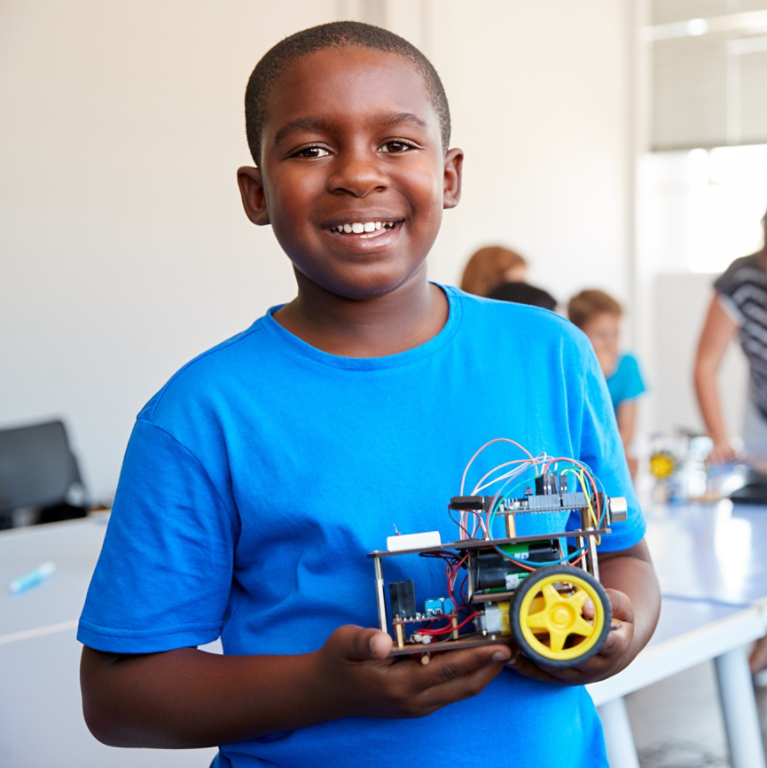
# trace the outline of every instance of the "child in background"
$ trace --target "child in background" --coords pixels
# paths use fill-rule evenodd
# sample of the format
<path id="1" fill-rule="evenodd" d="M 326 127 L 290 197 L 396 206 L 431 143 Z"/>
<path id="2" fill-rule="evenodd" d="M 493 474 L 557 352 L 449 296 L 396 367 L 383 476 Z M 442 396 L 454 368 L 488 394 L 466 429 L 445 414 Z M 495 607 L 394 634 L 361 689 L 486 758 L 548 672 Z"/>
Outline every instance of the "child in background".
<path id="1" fill-rule="evenodd" d="M 502 283 L 525 282 L 527 278 L 527 262 L 521 255 L 510 249 L 502 246 L 490 246 L 482 248 L 475 252 L 469 260 L 464 270 L 460 285 L 462 290 L 475 295 L 488 297 L 492 291 Z"/>
<path id="2" fill-rule="evenodd" d="M 634 437 L 637 414 L 637 397 L 647 390 L 637 360 L 631 353 L 619 351 L 619 340 L 620 322 L 623 312 L 621 305 L 606 292 L 596 289 L 590 289 L 573 296 L 568 304 L 568 318 L 587 335 L 592 344 L 606 381 L 615 412 L 620 434 L 632 476 L 636 473 L 637 461 L 629 450 Z"/>
<path id="3" fill-rule="evenodd" d="M 256 66 L 246 92 L 247 135 L 256 166 L 238 169 L 244 211 L 255 225 L 269 225 L 294 267 L 298 296 L 182 368 L 139 413 L 124 462 L 106 538 L 80 621 L 78 637 L 84 644 L 81 675 L 86 722 L 97 737 L 114 746 L 172 748 L 222 745 L 214 766 L 389 766 L 398 761 L 486 768 L 491 741 L 494 765 L 575 768 L 608 766 L 599 720 L 584 685 L 622 670 L 647 643 L 658 617 L 659 592 L 643 535 L 644 523 L 625 467 L 601 372 L 586 339 L 554 313 L 516 304 L 486 301 L 426 280 L 426 260 L 439 230 L 443 210 L 459 203 L 463 152 L 449 147 L 450 116 L 440 79 L 423 53 L 387 30 L 353 22 L 336 22 L 296 33 L 271 49 Z M 628 518 L 601 539 L 599 569 L 616 621 L 599 653 L 573 668 L 538 666 L 514 649 L 499 645 L 436 653 L 429 662 L 391 659 L 392 637 L 378 629 L 373 571 L 366 553 L 382 546 L 395 523 L 401 532 L 440 531 L 444 542 L 455 540 L 455 529 L 444 510 L 471 455 L 484 443 L 499 436 L 511 437 L 531 450 L 580 459 L 603 481 L 607 494 L 627 497 Z M 444 592 L 445 575 L 426 558 L 416 558 L 409 576 L 436 595 Z M 499 461 L 486 450 L 475 464 L 480 476 Z M 220 636 L 223 656 L 198 649 Z M 513 375 L 501 375 L 519 360 Z"/>
<path id="4" fill-rule="evenodd" d="M 490 292 L 488 298 L 504 301 L 514 302 L 528 305 L 541 307 L 555 312 L 557 308 L 557 301 L 550 293 L 543 289 L 529 284 L 525 282 L 512 282 L 503 282 Z"/>
<path id="5" fill-rule="evenodd" d="M 558 303 L 546 290 L 527 284 L 527 262 L 520 254 L 501 246 L 490 246 L 482 248 L 473 254 L 466 266 L 461 281 L 461 289 L 474 295 L 542 307 L 554 311 Z"/>

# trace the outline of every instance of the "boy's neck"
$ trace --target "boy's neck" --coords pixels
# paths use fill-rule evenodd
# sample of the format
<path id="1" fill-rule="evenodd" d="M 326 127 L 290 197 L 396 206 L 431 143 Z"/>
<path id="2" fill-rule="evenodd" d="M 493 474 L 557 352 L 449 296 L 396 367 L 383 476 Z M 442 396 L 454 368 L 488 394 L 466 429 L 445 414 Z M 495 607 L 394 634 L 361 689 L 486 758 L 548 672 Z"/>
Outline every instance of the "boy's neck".
<path id="1" fill-rule="evenodd" d="M 297 272 L 298 297 L 275 312 L 274 317 L 284 328 L 312 346 L 330 354 L 347 357 L 380 357 L 399 353 L 423 344 L 438 334 L 446 323 L 449 311 L 447 298 L 441 289 L 423 279 L 414 279 L 388 295 L 366 300 L 348 299 L 328 291 Z"/>

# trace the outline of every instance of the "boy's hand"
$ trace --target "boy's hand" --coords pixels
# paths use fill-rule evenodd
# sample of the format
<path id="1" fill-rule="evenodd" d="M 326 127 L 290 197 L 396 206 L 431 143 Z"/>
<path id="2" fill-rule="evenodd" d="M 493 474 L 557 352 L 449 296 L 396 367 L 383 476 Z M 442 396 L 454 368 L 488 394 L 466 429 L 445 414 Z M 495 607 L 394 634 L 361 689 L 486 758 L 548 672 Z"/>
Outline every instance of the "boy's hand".
<path id="1" fill-rule="evenodd" d="M 536 679 L 563 684 L 578 685 L 592 683 L 606 678 L 624 669 L 648 642 L 656 625 L 660 609 L 660 591 L 646 543 L 644 539 L 630 548 L 612 552 L 599 552 L 600 581 L 605 588 L 612 607 L 613 625 L 600 652 L 582 664 L 567 668 L 559 668 L 543 665 L 537 665 L 522 655 L 518 650 L 507 666 L 522 675 Z"/>
<path id="2" fill-rule="evenodd" d="M 526 657 L 517 648 L 513 651 L 511 659 L 506 663 L 507 667 L 524 676 L 539 680 L 570 685 L 583 685 L 599 681 L 615 674 L 627 666 L 634 657 L 629 654 L 634 638 L 634 624 L 635 620 L 633 607 L 627 595 L 617 590 L 608 588 L 606 591 L 611 604 L 613 621 L 612 626 L 599 653 L 582 663 L 572 667 L 561 668 L 537 664 Z M 584 605 L 584 613 L 588 613 L 588 608 Z"/>
<path id="3" fill-rule="evenodd" d="M 512 653 L 508 646 L 498 645 L 435 653 L 428 664 L 422 664 L 419 657 L 396 660 L 388 656 L 392 646 L 392 638 L 379 630 L 346 625 L 333 632 L 324 645 L 316 654 L 317 685 L 337 711 L 335 717 L 364 716 L 384 718 L 413 718 L 427 715 L 446 705 L 477 695 L 503 668 Z"/>

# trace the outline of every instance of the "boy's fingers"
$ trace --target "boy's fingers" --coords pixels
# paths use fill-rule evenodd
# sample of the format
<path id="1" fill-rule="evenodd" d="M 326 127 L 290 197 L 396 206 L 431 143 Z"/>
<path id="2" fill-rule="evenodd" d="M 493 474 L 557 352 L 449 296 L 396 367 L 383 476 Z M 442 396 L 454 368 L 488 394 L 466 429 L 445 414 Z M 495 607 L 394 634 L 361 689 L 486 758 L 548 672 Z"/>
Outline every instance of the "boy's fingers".
<path id="1" fill-rule="evenodd" d="M 424 688 L 419 698 L 422 706 L 432 710 L 479 694 L 495 676 L 501 672 L 510 655 L 510 649 L 506 646 L 496 646 L 492 648 L 474 649 L 470 651 L 457 651 L 433 655 L 429 664 L 423 671 L 436 674 L 424 675 Z M 481 653 L 475 652 L 482 649 Z"/>
<path id="2" fill-rule="evenodd" d="M 599 654 L 579 665 L 571 667 L 550 667 L 542 664 L 538 665 L 520 653 L 507 662 L 506 667 L 523 676 L 540 681 L 553 682 L 565 685 L 580 685 L 600 679 L 608 672 L 612 664 Z"/>
<path id="3" fill-rule="evenodd" d="M 505 645 L 495 645 L 470 649 L 433 654 L 429 665 L 423 667 L 422 685 L 426 688 L 437 686 L 459 679 L 491 665 L 505 663 L 511 657 L 511 649 Z"/>
<path id="4" fill-rule="evenodd" d="M 489 683 L 502 671 L 504 666 L 502 662 L 487 663 L 481 667 L 452 680 L 433 686 L 422 693 L 420 698 L 421 704 L 433 710 L 480 694 Z"/>
<path id="5" fill-rule="evenodd" d="M 611 604 L 612 614 L 613 619 L 623 622 L 634 623 L 634 613 L 633 606 L 628 596 L 624 593 L 620 591 L 612 589 L 606 589 L 607 594 Z"/>
<path id="6" fill-rule="evenodd" d="M 563 683 L 562 677 L 555 677 L 534 663 L 520 652 L 516 652 L 512 657 L 505 665 L 507 668 L 523 676 L 539 681 Z"/>
<path id="7" fill-rule="evenodd" d="M 631 616 L 631 620 L 624 619 L 615 617 L 615 609 L 611 628 L 603 645 L 598 654 L 599 657 L 607 657 L 622 656 L 630 646 L 634 635 L 633 610 L 628 611 Z M 623 593 L 616 593 L 620 595 Z"/>
<path id="8" fill-rule="evenodd" d="M 345 625 L 336 630 L 333 634 L 335 640 L 338 644 L 342 655 L 347 659 L 360 661 L 375 660 L 382 660 L 387 658 L 392 646 L 392 639 L 388 634 L 374 628 L 365 628 L 354 625 Z"/>

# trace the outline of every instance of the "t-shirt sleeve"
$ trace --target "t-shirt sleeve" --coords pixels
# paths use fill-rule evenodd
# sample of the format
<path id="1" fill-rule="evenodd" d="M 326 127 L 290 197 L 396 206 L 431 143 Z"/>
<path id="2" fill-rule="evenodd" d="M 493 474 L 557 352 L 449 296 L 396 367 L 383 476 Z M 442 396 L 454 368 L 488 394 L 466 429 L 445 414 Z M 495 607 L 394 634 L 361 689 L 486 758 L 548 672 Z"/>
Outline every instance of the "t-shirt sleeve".
<path id="1" fill-rule="evenodd" d="M 719 304 L 724 311 L 737 326 L 742 326 L 744 322 L 744 317 L 740 309 L 731 296 L 719 293 L 717 297 Z"/>
<path id="2" fill-rule="evenodd" d="M 731 263 L 725 272 L 714 281 L 714 288 L 718 295 L 720 305 L 732 320 L 739 326 L 743 325 L 744 319 L 739 303 L 736 301 L 735 294 L 741 286 L 743 282 L 742 275 L 742 269 L 744 268 L 743 259 L 737 259 Z"/>
<path id="3" fill-rule="evenodd" d="M 646 386 L 642 376 L 638 360 L 632 354 L 624 353 L 621 363 L 625 370 L 624 399 L 632 399 L 637 397 L 646 391 Z"/>
<path id="4" fill-rule="evenodd" d="M 726 296 L 731 296 L 740 284 L 738 277 L 738 273 L 741 267 L 740 260 L 734 260 L 728 267 L 714 282 L 714 287 L 717 292 Z"/>
<path id="5" fill-rule="evenodd" d="M 78 629 L 78 640 L 94 649 L 119 653 L 148 653 L 204 644 L 219 637 L 232 581 L 234 544 L 237 530 L 236 517 L 227 508 L 198 459 L 168 433 L 141 417 L 136 423 L 127 450 L 102 552 L 92 579 Z"/>
<path id="6" fill-rule="evenodd" d="M 612 522 L 611 533 L 601 537 L 600 551 L 616 551 L 629 548 L 638 543 L 644 535 L 646 526 L 633 486 L 619 434 L 611 401 L 604 378 L 590 346 L 583 351 L 584 391 L 581 431 L 580 460 L 585 463 L 609 497 L 625 497 L 629 513 L 625 522 Z"/>

